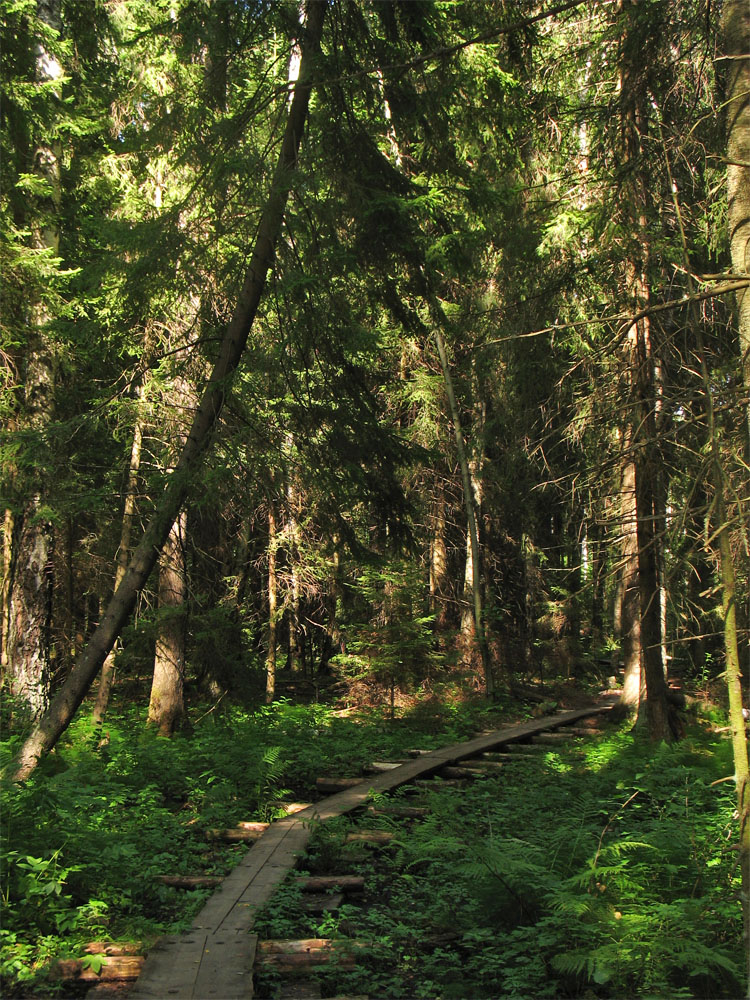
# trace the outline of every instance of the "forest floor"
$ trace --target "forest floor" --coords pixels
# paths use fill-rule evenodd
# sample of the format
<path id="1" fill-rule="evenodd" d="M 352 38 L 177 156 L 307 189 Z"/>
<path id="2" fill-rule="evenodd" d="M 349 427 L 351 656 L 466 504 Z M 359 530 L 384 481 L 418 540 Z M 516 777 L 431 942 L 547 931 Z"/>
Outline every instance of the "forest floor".
<path id="1" fill-rule="evenodd" d="M 375 943 L 371 958 L 327 984 L 325 990 L 388 997 L 724 997 L 740 996 L 740 928 L 734 836 L 731 748 L 721 732 L 722 716 L 713 710 L 691 720 L 686 739 L 671 747 L 645 745 L 626 725 L 608 727 L 599 737 L 514 764 L 512 776 L 472 784 L 462 796 L 460 810 L 444 791 L 427 792 L 429 812 L 368 868 L 368 905 L 356 915 L 358 933 Z M 142 710 L 116 711 L 99 733 L 84 713 L 32 780 L 21 788 L 3 786 L 2 996 L 70 996 L 76 989 L 54 977 L 60 959 L 81 958 L 92 939 L 135 943 L 147 950 L 160 935 L 185 930 L 211 890 L 179 890 L 158 882 L 157 875 L 207 873 L 222 876 L 230 870 L 246 847 L 207 840 L 207 829 L 275 819 L 280 798 L 309 801 L 318 775 L 360 775 L 362 766 L 376 759 L 395 759 L 416 745 L 431 750 L 530 714 L 578 705 L 579 693 L 558 691 L 549 705 L 422 704 L 395 720 L 375 711 L 344 715 L 331 707 L 283 702 L 250 711 L 234 708 L 206 713 L 191 733 L 166 740 L 144 727 Z M 291 887 L 277 894 L 257 929 L 268 936 L 345 936 L 355 916 L 346 905 L 337 913 L 299 918 Z M 304 867 L 312 872 L 341 857 L 350 871 L 370 863 L 341 849 L 352 820 L 341 818 L 316 832 Z M 3 741 L 1 764 L 11 757 L 18 735 Z M 260 989 L 273 996 L 273 976 Z"/>

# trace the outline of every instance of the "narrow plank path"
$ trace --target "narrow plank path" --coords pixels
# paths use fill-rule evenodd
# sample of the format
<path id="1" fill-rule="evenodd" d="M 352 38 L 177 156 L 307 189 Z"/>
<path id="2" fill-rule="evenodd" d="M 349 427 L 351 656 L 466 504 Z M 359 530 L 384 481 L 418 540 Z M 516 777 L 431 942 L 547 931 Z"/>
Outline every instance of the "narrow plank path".
<path id="1" fill-rule="evenodd" d="M 609 711 L 614 700 L 608 698 L 584 708 L 498 729 L 467 741 L 422 754 L 385 772 L 363 778 L 358 785 L 332 795 L 307 808 L 271 824 L 198 913 L 188 933 L 162 938 L 150 952 L 128 1000 L 212 1000 L 247 1000 L 253 996 L 252 974 L 257 938 L 252 932 L 256 916 L 305 851 L 314 825 L 364 806 L 373 791 L 382 793 L 430 775 L 448 765 L 454 765 L 504 745 L 520 742 L 543 732 L 570 725 L 583 718 Z"/>

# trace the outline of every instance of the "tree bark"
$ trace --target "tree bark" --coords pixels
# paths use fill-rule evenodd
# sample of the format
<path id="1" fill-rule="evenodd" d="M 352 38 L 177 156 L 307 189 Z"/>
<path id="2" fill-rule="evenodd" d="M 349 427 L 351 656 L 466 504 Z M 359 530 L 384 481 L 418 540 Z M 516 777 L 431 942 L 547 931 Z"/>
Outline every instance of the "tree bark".
<path id="1" fill-rule="evenodd" d="M 272 704 L 275 694 L 278 636 L 278 586 L 276 562 L 277 558 L 277 530 L 275 513 L 272 502 L 270 502 L 268 517 L 269 538 L 268 545 L 268 642 L 266 661 L 266 688 L 265 699 L 267 704 Z"/>
<path id="2" fill-rule="evenodd" d="M 721 18 L 722 49 L 727 73 L 726 95 L 727 174 L 728 218 L 732 267 L 733 273 L 744 276 L 750 271 L 750 5 L 744 0 L 724 0 Z M 737 327 L 741 357 L 741 370 L 746 393 L 750 388 L 750 289 L 745 288 L 736 293 L 737 315 Z M 745 405 L 745 417 L 748 451 L 750 454 L 750 406 Z"/>
<path id="3" fill-rule="evenodd" d="M 124 579 L 130 556 L 132 535 L 135 524 L 136 504 L 140 466 L 143 431 L 143 425 L 140 417 L 136 417 L 132 443 L 119 546 L 117 554 L 114 589 L 115 593 Z M 93 720 L 96 725 L 101 725 L 107 709 L 114 679 L 115 665 L 115 647 L 113 646 L 106 658 L 102 668 L 95 706 L 93 713 Z"/>
<path id="4" fill-rule="evenodd" d="M 21 747 L 13 772 L 15 780 L 24 781 L 33 772 L 41 756 L 51 748 L 68 725 L 127 620 L 157 560 L 171 527 L 180 511 L 217 425 L 233 375 L 240 362 L 261 298 L 276 243 L 280 233 L 287 199 L 291 187 L 309 102 L 312 63 L 319 49 L 326 6 L 325 0 L 310 0 L 299 79 L 289 111 L 279 157 L 267 202 L 260 221 L 254 249 L 232 317 L 221 342 L 219 353 L 176 468 L 169 478 L 154 514 L 134 554 L 122 583 L 111 600 L 99 625 L 54 701 Z"/>
<path id="5" fill-rule="evenodd" d="M 16 521 L 9 564 L 7 652 L 11 694 L 25 705 L 35 720 L 48 708 L 52 679 L 52 612 L 53 606 L 55 533 L 48 513 L 48 475 L 42 463 L 35 471 L 33 486 Z M 54 410 L 55 350 L 47 331 L 50 315 L 45 297 L 41 294 L 27 306 L 28 337 L 23 376 L 22 424 L 27 429 L 42 435 L 51 422 Z M 45 182 L 50 193 L 29 206 L 25 222 L 30 231 L 31 245 L 35 250 L 56 256 L 59 245 L 58 219 L 61 200 L 60 154 L 56 143 L 46 136 L 36 138 L 31 147 L 31 170 L 39 180 Z M 35 81 L 39 86 L 53 85 L 64 75 L 61 64 L 40 39 L 34 45 Z M 59 33 L 61 28 L 60 0 L 37 0 L 37 17 L 47 28 Z"/>
<path id="6" fill-rule="evenodd" d="M 185 547 L 187 524 L 186 512 L 181 511 L 171 529 L 160 558 L 158 594 L 158 605 L 160 617 L 154 661 L 154 667 L 147 722 L 158 727 L 163 736 L 171 736 L 184 720 L 185 712 L 183 696 L 185 672 L 185 621 L 188 591 Z"/>

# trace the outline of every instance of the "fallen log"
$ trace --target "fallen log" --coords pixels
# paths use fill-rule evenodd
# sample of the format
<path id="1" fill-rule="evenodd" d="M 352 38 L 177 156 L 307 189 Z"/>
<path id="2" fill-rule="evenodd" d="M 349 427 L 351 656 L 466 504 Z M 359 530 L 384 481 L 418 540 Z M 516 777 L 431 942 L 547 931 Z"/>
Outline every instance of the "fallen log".
<path id="1" fill-rule="evenodd" d="M 221 877 L 213 876 L 192 876 L 170 875 L 157 875 L 156 880 L 168 886 L 181 889 L 189 890 L 201 888 L 213 888 L 221 884 L 223 880 Z"/>
<path id="2" fill-rule="evenodd" d="M 307 876 L 299 879 L 303 891 L 313 893 L 339 889 L 347 893 L 364 891 L 365 880 L 363 876 L 345 875 L 331 875 L 329 876 Z"/>
<path id="3" fill-rule="evenodd" d="M 359 785 L 363 782 L 363 778 L 334 778 L 320 777 L 316 779 L 316 787 L 318 791 L 328 794 L 333 794 Z"/>
<path id="4" fill-rule="evenodd" d="M 363 774 L 373 774 L 386 773 L 399 767 L 406 763 L 404 760 L 399 762 L 373 762 L 363 767 Z"/>
<path id="5" fill-rule="evenodd" d="M 82 959 L 61 960 L 56 963 L 55 970 L 58 977 L 65 981 L 96 982 L 118 980 L 136 980 L 140 974 L 145 960 L 144 956 L 126 955 L 101 955 L 101 966 L 97 960 L 100 956 L 96 955 L 94 959 L 94 964 L 90 965 Z"/>
<path id="6" fill-rule="evenodd" d="M 269 823 L 255 823 L 242 819 L 237 825 L 237 829 L 242 830 L 250 830 L 256 833 L 265 833 L 271 824 Z"/>
<path id="7" fill-rule="evenodd" d="M 430 753 L 434 751 L 423 749 L 410 749 L 406 751 L 406 752 L 409 757 L 416 758 Z"/>

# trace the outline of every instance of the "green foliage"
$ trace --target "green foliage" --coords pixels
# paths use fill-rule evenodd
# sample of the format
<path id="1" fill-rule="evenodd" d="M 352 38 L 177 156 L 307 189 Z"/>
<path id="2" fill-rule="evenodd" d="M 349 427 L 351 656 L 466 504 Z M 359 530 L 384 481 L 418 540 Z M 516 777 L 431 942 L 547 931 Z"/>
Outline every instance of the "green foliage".
<path id="1" fill-rule="evenodd" d="M 678 748 L 665 747 L 652 756 L 624 730 L 599 741 L 507 764 L 500 779 L 488 778 L 463 791 L 459 811 L 453 793 L 428 793 L 429 817 L 399 834 L 390 850 L 381 852 L 364 909 L 339 921 L 294 918 L 289 899 L 270 921 L 282 918 L 285 934 L 346 934 L 347 925 L 356 927 L 357 936 L 373 942 L 373 953 L 354 974 L 325 976 L 331 992 L 376 992 L 383 996 L 513 998 L 566 996 L 711 998 L 739 996 L 741 913 L 733 893 L 739 882 L 728 840 L 733 810 L 731 792 L 713 783 L 730 765 L 729 744 L 696 732 Z M 336 857 L 334 831 L 324 831 L 314 841 L 310 864 L 320 855 Z"/>

